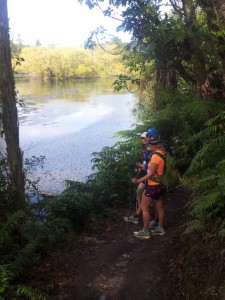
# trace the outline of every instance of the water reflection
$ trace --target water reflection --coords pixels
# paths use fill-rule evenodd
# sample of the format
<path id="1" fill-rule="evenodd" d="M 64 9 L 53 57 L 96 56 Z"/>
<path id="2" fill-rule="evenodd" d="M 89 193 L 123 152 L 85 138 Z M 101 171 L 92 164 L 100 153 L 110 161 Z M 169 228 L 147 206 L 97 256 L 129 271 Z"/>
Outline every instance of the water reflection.
<path id="1" fill-rule="evenodd" d="M 108 103 L 104 103 L 105 97 L 104 100 L 99 99 L 93 99 L 87 103 L 67 103 L 60 101 L 52 101 L 48 102 L 44 105 L 37 107 L 21 108 L 19 114 L 20 118 L 20 128 L 22 138 L 36 138 L 34 137 L 42 138 L 51 137 L 60 135 L 67 134 L 78 131 L 85 128 L 90 125 L 97 122 L 102 118 L 112 113 L 114 109 L 110 100 Z M 35 105 L 39 105 L 36 102 Z"/>
<path id="2" fill-rule="evenodd" d="M 66 101 L 71 101 L 86 102 L 90 96 L 95 96 L 101 94 L 111 94 L 113 90 L 112 85 L 115 78 L 96 78 L 92 79 L 78 79 L 63 81 L 56 81 L 42 82 L 39 80 L 33 80 L 25 79 L 16 81 L 16 87 L 18 84 L 19 96 L 26 100 L 30 95 L 34 99 L 38 100 L 42 95 L 41 100 L 48 100 L 57 98 Z"/>

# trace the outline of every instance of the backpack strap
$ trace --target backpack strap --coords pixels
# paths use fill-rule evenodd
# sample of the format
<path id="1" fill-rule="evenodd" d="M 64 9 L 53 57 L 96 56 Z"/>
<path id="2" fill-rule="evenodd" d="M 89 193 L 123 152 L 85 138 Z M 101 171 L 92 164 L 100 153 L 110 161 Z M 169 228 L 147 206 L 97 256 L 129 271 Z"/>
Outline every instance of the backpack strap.
<path id="1" fill-rule="evenodd" d="M 163 154 L 160 152 L 155 151 L 157 152 L 152 153 L 152 155 L 156 154 L 157 155 L 163 159 L 164 161 L 164 170 L 162 175 L 159 176 L 162 176 L 166 173 L 166 161 L 167 155 L 165 154 Z M 157 172 L 156 173 L 159 177 L 158 173 Z"/>
<path id="2" fill-rule="evenodd" d="M 159 156 L 163 159 L 165 160 L 167 155 L 165 154 L 160 153 L 162 152 L 156 152 L 158 151 L 155 152 L 151 155 L 155 154 Z"/>

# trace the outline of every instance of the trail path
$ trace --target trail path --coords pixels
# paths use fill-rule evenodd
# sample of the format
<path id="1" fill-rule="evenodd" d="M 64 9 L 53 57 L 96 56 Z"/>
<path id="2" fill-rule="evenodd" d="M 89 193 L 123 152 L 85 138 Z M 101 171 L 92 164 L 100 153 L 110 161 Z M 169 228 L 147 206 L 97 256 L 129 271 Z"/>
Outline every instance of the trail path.
<path id="1" fill-rule="evenodd" d="M 127 225 L 123 218 L 127 211 L 120 211 L 114 220 L 111 220 L 109 224 L 95 237 L 85 237 L 85 244 L 68 248 L 51 254 L 44 266 L 39 270 L 37 279 L 42 287 L 51 295 L 52 299 L 59 300 L 82 300 L 86 299 L 99 300 L 143 300 L 147 299 L 154 300 L 170 299 L 164 294 L 168 293 L 168 282 L 169 278 L 168 267 L 168 254 L 174 241 L 179 238 L 178 233 L 178 229 L 182 215 L 182 208 L 185 201 L 185 195 L 182 190 L 177 189 L 173 192 L 168 193 L 165 200 L 166 214 L 166 234 L 163 236 L 157 236 L 153 237 L 149 240 L 142 241 L 133 237 L 133 231 L 141 229 L 141 224 L 136 225 L 132 224 Z"/>

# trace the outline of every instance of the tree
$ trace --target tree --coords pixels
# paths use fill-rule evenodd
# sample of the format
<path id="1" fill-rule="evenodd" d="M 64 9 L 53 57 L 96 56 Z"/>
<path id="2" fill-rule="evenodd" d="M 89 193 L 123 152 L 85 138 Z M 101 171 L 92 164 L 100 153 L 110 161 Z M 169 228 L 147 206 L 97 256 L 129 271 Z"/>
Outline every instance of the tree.
<path id="1" fill-rule="evenodd" d="M 134 54 L 141 53 L 143 63 L 139 65 L 142 72 L 145 68 L 146 63 L 154 60 L 157 71 L 156 79 L 164 85 L 176 85 L 175 77 L 180 78 L 197 89 L 202 97 L 209 97 L 213 96 L 220 98 L 225 96 L 224 63 L 224 41 L 225 37 L 224 26 L 225 17 L 223 0 L 212 1 L 208 0 L 145 0 L 116 0 L 104 1 L 88 0 L 86 2 L 90 8 L 101 5 L 101 2 L 108 2 L 108 8 L 104 11 L 104 15 L 113 17 L 114 13 L 113 9 L 121 8 L 121 24 L 118 29 L 132 34 L 133 38 L 133 49 Z M 171 6 L 171 11 L 168 13 L 163 12 L 164 5 Z"/>
<path id="2" fill-rule="evenodd" d="M 10 173 L 11 182 L 15 203 L 18 208 L 24 203 L 24 180 L 23 163 L 22 154 L 19 145 L 19 129 L 17 112 L 16 101 L 15 85 L 11 62 L 11 56 L 10 43 L 9 30 L 8 15 L 7 4 L 7 0 L 0 0 L 0 71 L 0 103 L 2 107 L 2 117 L 3 129 L 6 143 L 7 147 L 7 159 L 9 167 Z"/>

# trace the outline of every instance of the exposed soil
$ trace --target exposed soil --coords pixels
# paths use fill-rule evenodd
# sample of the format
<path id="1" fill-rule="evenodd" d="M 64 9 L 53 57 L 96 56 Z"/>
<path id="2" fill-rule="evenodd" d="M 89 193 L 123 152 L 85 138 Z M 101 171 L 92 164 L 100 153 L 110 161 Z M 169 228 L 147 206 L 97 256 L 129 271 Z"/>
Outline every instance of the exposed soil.
<path id="1" fill-rule="evenodd" d="M 50 295 L 51 299 L 62 300 L 76 300 L 91 299 L 106 300 L 110 299 L 119 300 L 137 300 L 148 299 L 155 300 L 170 299 L 169 294 L 169 288 L 170 280 L 168 256 L 172 245 L 179 237 L 179 226 L 181 222 L 183 213 L 183 206 L 186 201 L 186 195 L 182 189 L 178 189 L 168 193 L 165 199 L 166 217 L 166 235 L 151 237 L 151 239 L 142 241 L 137 239 L 133 236 L 133 231 L 141 229 L 142 224 L 127 224 L 123 219 L 124 214 L 126 215 L 129 211 L 120 211 L 114 220 L 110 220 L 108 224 L 94 237 L 85 237 L 83 243 L 76 243 L 68 248 L 61 249 L 50 255 L 44 264 L 38 271 L 33 278 L 35 285 L 41 287 Z"/>

